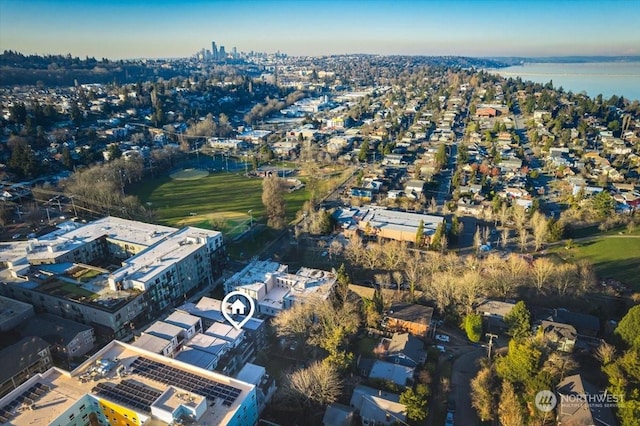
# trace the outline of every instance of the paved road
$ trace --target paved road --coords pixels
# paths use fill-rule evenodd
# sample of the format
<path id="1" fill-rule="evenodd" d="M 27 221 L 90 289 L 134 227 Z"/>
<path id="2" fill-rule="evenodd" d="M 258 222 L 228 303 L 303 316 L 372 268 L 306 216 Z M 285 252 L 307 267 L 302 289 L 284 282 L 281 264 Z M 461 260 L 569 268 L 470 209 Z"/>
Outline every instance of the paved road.
<path id="1" fill-rule="evenodd" d="M 462 348 L 462 353 L 453 363 L 451 382 L 451 396 L 455 397 L 456 409 L 454 419 L 455 425 L 466 426 L 471 426 L 480 423 L 475 410 L 472 406 L 470 394 L 471 393 L 470 382 L 476 375 L 479 370 L 479 360 L 486 355 L 486 349 L 478 347 L 470 347 Z"/>

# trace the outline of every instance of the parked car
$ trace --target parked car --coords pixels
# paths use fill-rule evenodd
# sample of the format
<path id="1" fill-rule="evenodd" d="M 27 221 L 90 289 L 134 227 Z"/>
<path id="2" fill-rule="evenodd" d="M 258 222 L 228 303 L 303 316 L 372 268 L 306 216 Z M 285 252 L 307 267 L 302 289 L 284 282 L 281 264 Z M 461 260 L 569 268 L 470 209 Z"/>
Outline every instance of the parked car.
<path id="1" fill-rule="evenodd" d="M 436 345 L 435 347 L 439 352 L 444 353 L 446 352 L 446 348 L 442 345 Z"/>
<path id="2" fill-rule="evenodd" d="M 449 342 L 450 340 L 449 336 L 448 335 L 438 334 L 435 337 L 436 340 L 438 341 L 445 342 Z"/>
<path id="3" fill-rule="evenodd" d="M 445 426 L 454 426 L 454 417 L 453 412 L 449 412 L 451 411 L 447 412 Z"/>

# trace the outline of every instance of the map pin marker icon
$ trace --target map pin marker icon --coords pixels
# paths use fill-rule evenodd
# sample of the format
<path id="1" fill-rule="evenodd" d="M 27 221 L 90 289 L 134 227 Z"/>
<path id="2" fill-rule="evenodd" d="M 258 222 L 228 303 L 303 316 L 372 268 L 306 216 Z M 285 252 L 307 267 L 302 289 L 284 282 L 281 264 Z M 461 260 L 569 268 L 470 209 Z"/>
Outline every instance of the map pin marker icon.
<path id="1" fill-rule="evenodd" d="M 252 298 L 239 291 L 234 291 L 227 294 L 222 300 L 221 307 L 222 314 L 227 321 L 235 328 L 239 330 L 250 320 L 255 312 L 255 304 Z M 241 321 L 235 321 L 232 315 L 243 315 L 246 317 Z M 229 303 L 229 298 L 236 297 L 234 302 Z M 243 299 L 247 301 L 246 304 L 239 299 Z"/>

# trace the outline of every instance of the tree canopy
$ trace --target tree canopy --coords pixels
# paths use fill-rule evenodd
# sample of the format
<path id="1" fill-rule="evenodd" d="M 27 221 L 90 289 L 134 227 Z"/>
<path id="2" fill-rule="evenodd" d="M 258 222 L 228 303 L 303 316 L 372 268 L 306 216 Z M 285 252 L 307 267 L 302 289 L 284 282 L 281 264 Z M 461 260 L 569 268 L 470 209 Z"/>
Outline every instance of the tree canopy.
<path id="1" fill-rule="evenodd" d="M 614 332 L 617 335 L 628 345 L 632 347 L 640 348 L 640 304 L 632 307 L 622 319 L 618 325 Z"/>
<path id="2" fill-rule="evenodd" d="M 505 315 L 504 320 L 509 329 L 509 334 L 513 337 L 517 339 L 523 338 L 529 336 L 531 333 L 531 315 L 524 302 L 525 301 L 519 301 L 507 315 Z"/>

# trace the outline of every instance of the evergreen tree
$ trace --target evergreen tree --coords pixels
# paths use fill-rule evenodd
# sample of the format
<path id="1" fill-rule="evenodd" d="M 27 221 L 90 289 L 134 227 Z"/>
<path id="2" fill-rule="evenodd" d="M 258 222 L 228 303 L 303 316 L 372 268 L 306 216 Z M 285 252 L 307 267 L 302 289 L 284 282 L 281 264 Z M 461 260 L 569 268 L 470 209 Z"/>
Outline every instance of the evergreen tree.
<path id="1" fill-rule="evenodd" d="M 422 246 L 424 239 L 424 220 L 420 220 L 417 231 L 416 232 L 415 241 L 415 245 L 419 247 Z"/>

